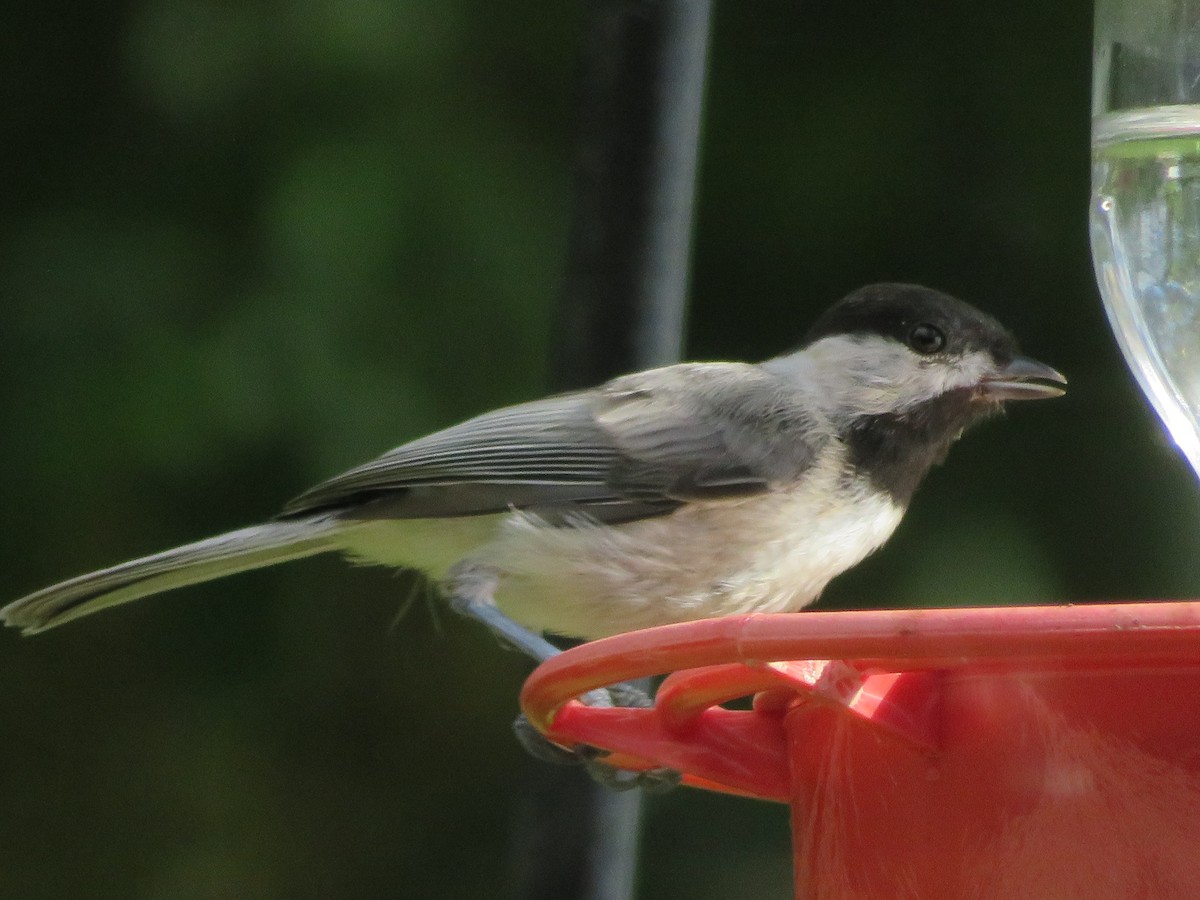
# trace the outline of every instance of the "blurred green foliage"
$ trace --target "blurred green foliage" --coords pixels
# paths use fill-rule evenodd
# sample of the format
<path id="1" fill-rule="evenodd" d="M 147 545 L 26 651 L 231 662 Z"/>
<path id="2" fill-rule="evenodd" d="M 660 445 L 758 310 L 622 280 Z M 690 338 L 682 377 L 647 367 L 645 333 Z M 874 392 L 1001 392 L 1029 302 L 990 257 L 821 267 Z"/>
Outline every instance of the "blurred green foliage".
<path id="1" fill-rule="evenodd" d="M 468 0 L 138 0 L 101 4 L 9 2 L 0 74 L 0 144 L 4 149 L 0 234 L 1 598 L 11 598 L 70 574 L 262 518 L 308 484 L 431 428 L 545 391 L 549 324 L 561 284 L 569 222 L 578 4 Z M 825 605 L 975 604 L 1193 595 L 1200 586 L 1195 485 L 1135 391 L 1109 336 L 1091 276 L 1086 240 L 1090 11 L 1088 3 L 759 3 L 719 3 L 712 49 L 689 340 L 693 358 L 760 358 L 781 351 L 827 303 L 859 284 L 884 278 L 927 282 L 981 304 L 1016 330 L 1028 350 L 1073 377 L 1068 399 L 1015 411 L 966 440 L 929 482 L 891 545 L 831 588 Z M 530 770 L 508 733 L 526 664 L 472 627 L 423 606 L 388 628 L 410 586 L 404 578 L 319 559 L 190 590 L 25 641 L 8 634 L 0 651 L 0 896 L 18 898 L 329 898 L 502 896 L 508 875 L 507 830 Z M 642 898 L 787 896 L 789 865 L 786 809 L 686 791 L 650 801 Z"/>

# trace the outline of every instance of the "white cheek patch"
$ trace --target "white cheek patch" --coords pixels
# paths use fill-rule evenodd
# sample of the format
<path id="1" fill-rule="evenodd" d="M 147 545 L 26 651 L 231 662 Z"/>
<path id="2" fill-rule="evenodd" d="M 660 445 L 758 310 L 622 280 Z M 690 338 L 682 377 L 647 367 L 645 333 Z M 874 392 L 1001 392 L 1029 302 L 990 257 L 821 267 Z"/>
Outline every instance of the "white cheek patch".
<path id="1" fill-rule="evenodd" d="M 873 335 L 839 335 L 822 338 L 804 351 L 809 359 L 792 367 L 790 374 L 811 386 L 814 401 L 832 415 L 872 415 L 901 412 L 950 391 L 975 386 L 995 365 L 986 351 L 975 351 L 953 361 L 942 357 L 922 357 L 897 341 Z"/>
<path id="2" fill-rule="evenodd" d="M 964 356 L 952 363 L 943 367 L 945 375 L 945 385 L 943 391 L 973 387 L 977 385 L 991 372 L 995 370 L 995 363 L 990 354 L 985 351 L 975 351 Z"/>

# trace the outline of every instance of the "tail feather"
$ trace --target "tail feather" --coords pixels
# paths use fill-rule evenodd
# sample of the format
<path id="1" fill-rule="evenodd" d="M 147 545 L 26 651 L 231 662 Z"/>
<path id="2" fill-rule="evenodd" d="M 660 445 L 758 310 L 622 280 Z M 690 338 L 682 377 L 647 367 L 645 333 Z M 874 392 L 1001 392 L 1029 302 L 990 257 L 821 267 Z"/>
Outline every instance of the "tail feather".
<path id="1" fill-rule="evenodd" d="M 150 595 L 240 572 L 340 549 L 336 537 L 346 526 L 329 517 L 266 523 L 241 529 L 73 578 L 30 594 L 0 609 L 0 619 L 7 625 L 21 628 L 24 634 L 36 633 L 108 607 L 132 601 Z"/>

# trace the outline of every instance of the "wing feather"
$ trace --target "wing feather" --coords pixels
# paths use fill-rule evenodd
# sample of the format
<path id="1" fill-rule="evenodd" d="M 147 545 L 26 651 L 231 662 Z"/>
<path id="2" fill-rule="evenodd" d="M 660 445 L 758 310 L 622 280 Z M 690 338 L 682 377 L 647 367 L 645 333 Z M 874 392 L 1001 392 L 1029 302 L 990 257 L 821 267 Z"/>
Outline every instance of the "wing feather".
<path id="1" fill-rule="evenodd" d="M 593 420 L 587 392 L 552 397 L 490 412 L 403 445 L 367 463 L 320 484 L 287 504 L 283 517 L 385 500 L 392 516 L 406 518 L 405 497 L 420 490 L 419 515 L 457 515 L 504 511 L 507 507 L 572 502 L 620 500 L 605 480 L 618 454 Z M 482 490 L 485 485 L 522 487 L 511 492 L 513 500 L 504 491 Z M 446 504 L 439 514 L 435 488 L 442 488 Z M 478 502 L 471 501 L 471 487 L 480 487 Z"/>
<path id="2" fill-rule="evenodd" d="M 687 502 L 755 495 L 782 481 L 799 477 L 814 457 L 811 430 L 795 390 L 761 367 L 732 363 L 681 364 L 619 378 L 598 389 L 561 395 L 490 412 L 401 446 L 308 491 L 285 506 L 282 518 L 335 509 L 350 517 L 395 518 L 457 516 L 527 508 L 551 515 L 581 510 L 600 521 L 613 522 L 664 514 Z"/>

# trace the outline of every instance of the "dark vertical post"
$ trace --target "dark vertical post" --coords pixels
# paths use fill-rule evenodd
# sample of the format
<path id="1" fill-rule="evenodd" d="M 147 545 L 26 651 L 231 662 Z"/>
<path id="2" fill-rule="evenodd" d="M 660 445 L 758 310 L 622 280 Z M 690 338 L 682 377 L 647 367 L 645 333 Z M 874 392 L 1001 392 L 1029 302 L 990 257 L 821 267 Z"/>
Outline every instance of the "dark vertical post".
<path id="1" fill-rule="evenodd" d="M 588 387 L 624 371 L 676 362 L 681 352 L 704 79 L 711 7 L 708 0 L 594 0 L 588 3 L 582 59 L 582 91 L 576 161 L 575 205 L 565 288 L 555 348 L 555 380 L 560 388 Z"/>
<path id="2" fill-rule="evenodd" d="M 682 348 L 698 148 L 711 8 L 710 0 L 589 0 L 586 9 L 574 209 L 566 282 L 555 340 L 554 379 L 557 389 L 591 386 L 620 373 L 677 361 Z M 554 770 L 542 765 L 518 830 L 518 896 L 525 900 L 626 900 L 633 896 L 641 799 L 638 793 L 613 794 L 592 784 L 578 769 Z"/>

